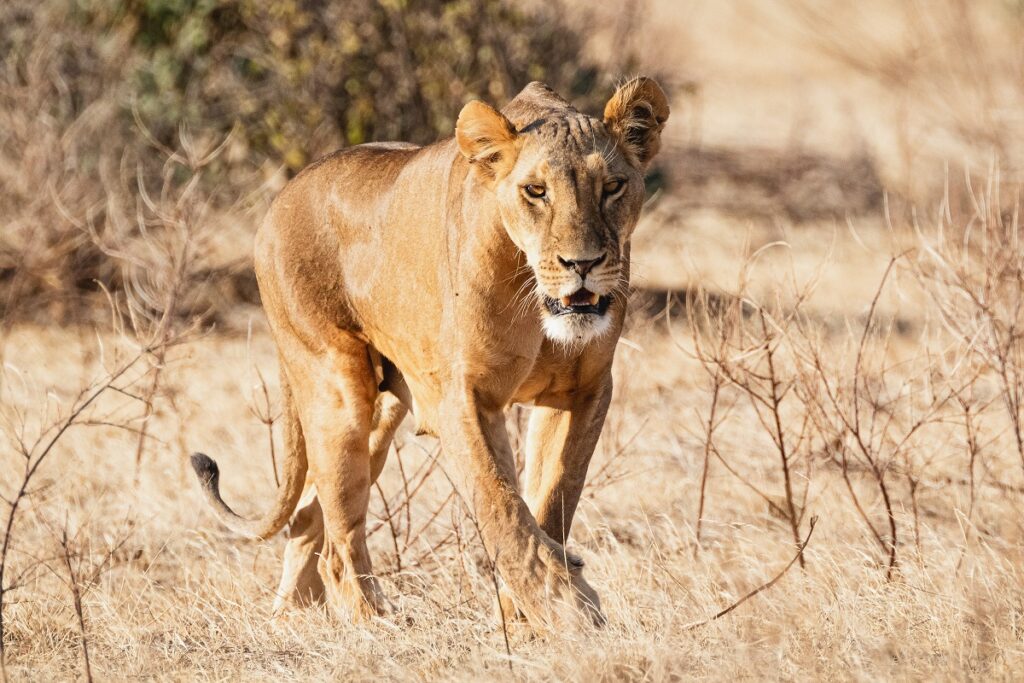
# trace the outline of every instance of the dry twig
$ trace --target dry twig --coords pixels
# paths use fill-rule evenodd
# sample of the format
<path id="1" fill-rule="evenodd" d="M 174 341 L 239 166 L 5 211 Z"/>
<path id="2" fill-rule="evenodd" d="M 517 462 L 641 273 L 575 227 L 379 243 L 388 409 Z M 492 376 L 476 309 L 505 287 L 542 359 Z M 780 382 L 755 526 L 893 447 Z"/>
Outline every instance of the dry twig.
<path id="1" fill-rule="evenodd" d="M 809 527 L 805 537 L 798 547 L 797 552 L 794 556 L 773 578 L 750 591 L 738 600 L 708 618 L 685 625 L 681 630 L 688 631 L 707 625 L 731 612 L 751 598 L 775 585 L 802 556 L 804 550 L 809 542 L 817 522 L 817 516 L 812 516 L 809 522 Z M 669 573 L 669 577 L 682 587 L 681 582 Z"/>

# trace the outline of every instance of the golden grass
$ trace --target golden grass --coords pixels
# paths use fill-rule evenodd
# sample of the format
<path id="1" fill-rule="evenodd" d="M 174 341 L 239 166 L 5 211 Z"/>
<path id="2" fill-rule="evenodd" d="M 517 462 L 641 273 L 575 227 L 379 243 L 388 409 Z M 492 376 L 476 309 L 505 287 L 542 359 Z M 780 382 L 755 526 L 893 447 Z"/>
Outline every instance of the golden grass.
<path id="1" fill-rule="evenodd" d="M 1021 494 L 981 487 L 974 521 L 966 520 L 967 489 L 940 480 L 963 469 L 954 427 L 940 429 L 920 446 L 940 452 L 920 490 L 920 548 L 904 540 L 899 571 L 891 582 L 885 579 L 884 558 L 856 518 L 835 468 L 814 462 L 807 509 L 821 519 L 806 553 L 807 569 L 793 568 L 778 584 L 721 619 L 693 631 L 686 626 L 719 610 L 774 574 L 794 554 L 788 529 L 747 486 L 712 462 L 700 548 L 695 545 L 694 527 L 701 468 L 700 415 L 707 410 L 708 392 L 696 363 L 653 323 L 634 329 L 629 338 L 643 348 L 620 347 L 615 398 L 571 542 L 582 553 L 611 621 L 606 630 L 534 640 L 521 628 L 513 628 L 510 672 L 485 562 L 473 532 L 453 502 L 403 551 L 403 570 L 399 573 L 387 525 L 370 537 L 377 569 L 398 612 L 366 626 L 342 623 L 317 608 L 269 618 L 283 540 L 244 542 L 217 528 L 203 506 L 184 457 L 190 449 L 205 448 L 222 460 L 225 496 L 252 513 L 274 488 L 264 428 L 249 410 L 257 365 L 276 390 L 272 341 L 258 323 L 252 337 L 208 336 L 175 351 L 165 373 L 169 402 L 154 416 L 151 447 L 134 484 L 134 437 L 111 427 L 82 427 L 68 434 L 46 472 L 45 488 L 33 498 L 18 533 L 18 564 L 52 557 L 64 514 L 89 563 L 116 546 L 111 563 L 85 597 L 86 631 L 98 677 L 229 678 L 325 677 L 598 679 L 728 678 L 1005 678 L 1020 670 Z M 73 677 L 81 670 L 77 628 L 59 565 L 49 562 L 28 587 L 8 595 L 8 659 L 12 676 L 47 679 Z M 24 373 L 7 373 L 5 407 L 39 415 L 40 387 L 53 387 L 52 403 L 68 398 L 80 375 L 97 371 L 93 337 L 73 331 L 19 326 L 7 337 L 7 363 Z M 782 490 L 770 446 L 745 404 L 733 397 L 734 408 L 719 432 L 718 446 L 746 477 L 769 492 Z M 410 517 L 416 533 L 451 491 L 443 475 L 435 472 L 414 499 Z M 399 439 L 404 468 L 411 474 L 433 453 L 433 442 L 404 433 Z M 138 413 L 133 402 L 112 394 L 99 409 L 113 419 Z M 398 497 L 403 485 L 393 455 L 381 481 L 384 494 Z M 856 482 L 874 521 L 885 518 L 868 480 Z M 895 514 L 904 534 L 913 526 L 911 511 L 901 506 Z M 371 529 L 383 513 L 379 497 L 374 495 Z M 1020 474 L 1008 468 L 995 482 L 1019 481 Z M 108 355 L 119 342 L 108 335 L 102 339 Z M 397 520 L 399 538 L 405 534 L 405 517 Z"/>

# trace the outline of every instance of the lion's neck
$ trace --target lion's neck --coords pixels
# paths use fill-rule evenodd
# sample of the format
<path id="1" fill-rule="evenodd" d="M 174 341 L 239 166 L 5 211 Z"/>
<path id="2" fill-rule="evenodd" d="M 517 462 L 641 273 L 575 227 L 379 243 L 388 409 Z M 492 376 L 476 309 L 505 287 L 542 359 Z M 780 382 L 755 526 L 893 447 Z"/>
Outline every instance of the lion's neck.
<path id="1" fill-rule="evenodd" d="M 474 288 L 487 292 L 497 300 L 512 295 L 521 288 L 531 271 L 526 265 L 525 257 L 508 235 L 494 201 L 487 201 L 488 188 L 480 187 L 470 177 L 462 197 L 459 225 L 454 235 L 462 244 L 452 244 L 453 252 L 460 254 L 460 272 Z"/>

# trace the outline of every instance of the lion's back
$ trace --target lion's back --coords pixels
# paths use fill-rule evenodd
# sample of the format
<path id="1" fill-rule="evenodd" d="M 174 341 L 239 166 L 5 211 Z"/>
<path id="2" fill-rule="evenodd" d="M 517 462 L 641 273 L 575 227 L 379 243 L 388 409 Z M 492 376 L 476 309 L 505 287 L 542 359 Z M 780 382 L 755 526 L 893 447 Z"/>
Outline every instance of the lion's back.
<path id="1" fill-rule="evenodd" d="M 430 206 L 446 197 L 443 178 L 449 176 L 457 152 L 443 141 L 423 148 L 409 143 L 374 143 L 343 149 L 313 162 L 288 183 L 272 204 L 256 238 L 254 263 L 262 299 L 266 305 L 278 299 L 292 302 L 284 307 L 317 309 L 316 317 L 325 316 L 350 329 L 362 329 L 365 316 L 374 314 L 370 306 L 360 306 L 359 293 L 375 289 L 372 285 L 392 270 L 386 265 L 393 261 L 423 266 L 423 270 L 436 270 L 441 266 L 429 244 L 442 232 L 427 215 L 437 211 Z M 418 269 L 409 267 L 407 275 Z"/>

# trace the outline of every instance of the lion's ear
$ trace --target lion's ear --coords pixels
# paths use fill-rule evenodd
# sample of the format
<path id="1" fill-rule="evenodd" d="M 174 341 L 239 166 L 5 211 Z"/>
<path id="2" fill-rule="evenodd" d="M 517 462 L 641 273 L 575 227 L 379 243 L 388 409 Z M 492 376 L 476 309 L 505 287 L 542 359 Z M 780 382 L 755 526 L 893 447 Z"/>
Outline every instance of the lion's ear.
<path id="1" fill-rule="evenodd" d="M 515 162 L 517 150 L 516 145 L 517 132 L 511 122 L 499 112 L 481 101 L 472 101 L 465 105 L 460 114 L 456 126 L 456 139 L 461 153 L 486 176 L 492 179 L 501 178 L 511 170 Z"/>
<path id="2" fill-rule="evenodd" d="M 669 116 L 670 110 L 666 95 L 657 82 L 650 78 L 639 76 L 630 80 L 618 88 L 606 105 L 604 112 L 604 122 L 609 131 L 618 136 L 623 147 L 632 153 L 641 167 L 646 167 L 659 150 L 661 132 Z"/>

